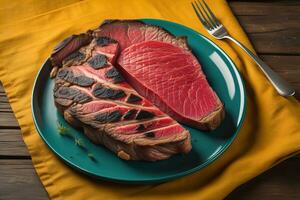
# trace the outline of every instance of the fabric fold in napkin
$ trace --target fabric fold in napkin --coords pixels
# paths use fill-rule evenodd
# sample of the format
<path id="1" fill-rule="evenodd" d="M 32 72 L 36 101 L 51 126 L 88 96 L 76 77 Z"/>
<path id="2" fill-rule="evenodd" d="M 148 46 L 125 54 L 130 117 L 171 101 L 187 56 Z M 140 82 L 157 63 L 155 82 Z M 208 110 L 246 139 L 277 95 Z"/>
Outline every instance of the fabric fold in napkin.
<path id="1" fill-rule="evenodd" d="M 68 0 L 64 1 L 54 0 L 50 1 L 26 0 L 21 2 L 2 0 L 0 5 L 1 9 L 0 16 L 0 79 L 3 84 L 13 110 L 21 128 L 24 140 L 28 148 L 35 168 L 51 199 L 110 199 L 183 199 L 188 200 L 197 199 L 214 200 L 223 198 L 235 188 L 263 172 L 287 157 L 297 153 L 300 149 L 300 104 L 294 97 L 284 98 L 279 96 L 256 65 L 237 47 L 228 42 L 215 40 L 207 34 L 198 21 L 188 0 L 143 0 L 135 1 L 125 0 L 121 1 L 115 0 L 88 0 L 84 1 Z M 157 18 L 177 22 L 200 32 L 211 39 L 225 51 L 234 61 L 242 75 L 245 82 L 247 94 L 247 108 L 246 117 L 242 128 L 236 139 L 227 151 L 215 162 L 197 173 L 169 182 L 153 185 L 127 185 L 94 180 L 75 171 L 68 167 L 50 151 L 41 139 L 34 126 L 30 106 L 32 88 L 35 77 L 39 69 L 57 43 L 70 35 L 95 28 L 106 18 Z M 228 29 L 231 35 L 253 50 L 250 42 L 232 13 L 226 1 L 222 0 L 206 0 L 221 21 Z"/>

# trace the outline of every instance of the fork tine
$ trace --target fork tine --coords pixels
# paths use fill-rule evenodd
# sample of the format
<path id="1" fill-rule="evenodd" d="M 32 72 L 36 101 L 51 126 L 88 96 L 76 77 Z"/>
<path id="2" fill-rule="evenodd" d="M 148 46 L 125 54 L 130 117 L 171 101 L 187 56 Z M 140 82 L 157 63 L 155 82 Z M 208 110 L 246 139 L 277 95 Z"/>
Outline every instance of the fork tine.
<path id="1" fill-rule="evenodd" d="M 197 0 L 198 3 L 204 12 L 206 16 L 206 17 L 208 20 L 208 22 L 213 26 L 211 27 L 216 27 L 216 24 L 215 24 L 213 19 L 212 19 L 207 11 L 206 12 L 207 8 L 206 10 L 205 8 L 200 1 L 201 0 Z"/>
<path id="2" fill-rule="evenodd" d="M 198 18 L 205 28 L 210 29 L 211 29 L 209 25 L 207 24 L 206 19 L 205 19 L 203 14 L 201 10 L 199 8 L 195 2 L 191 2 L 193 8 Z M 196 8 L 195 6 L 196 4 Z"/>
<path id="3" fill-rule="evenodd" d="M 202 10 L 198 4 L 196 0 L 194 2 L 194 4 L 195 4 L 198 11 L 199 14 L 200 12 L 200 16 L 201 16 L 203 20 L 206 25 L 206 27 L 209 31 L 210 30 L 214 28 L 213 23 L 212 25 L 209 19 L 207 19 L 207 18 L 205 14 L 204 14 Z"/>
<path id="4" fill-rule="evenodd" d="M 202 0 L 202 1 L 210 14 L 214 21 L 217 27 L 218 26 L 221 24 L 214 14 L 206 3 L 205 0 Z"/>

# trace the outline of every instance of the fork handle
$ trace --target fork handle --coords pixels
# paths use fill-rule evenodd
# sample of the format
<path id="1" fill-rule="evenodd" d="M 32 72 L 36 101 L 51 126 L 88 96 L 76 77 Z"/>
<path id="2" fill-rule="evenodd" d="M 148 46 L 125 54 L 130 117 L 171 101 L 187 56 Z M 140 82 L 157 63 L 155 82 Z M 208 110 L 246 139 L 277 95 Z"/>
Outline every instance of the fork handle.
<path id="1" fill-rule="evenodd" d="M 285 96 L 293 96 L 295 93 L 295 91 L 289 83 L 284 80 L 277 74 L 263 61 L 256 55 L 253 53 L 246 47 L 241 43 L 235 39 L 229 36 L 224 37 L 232 41 L 238 45 L 240 47 L 253 59 L 263 72 L 280 95 Z"/>

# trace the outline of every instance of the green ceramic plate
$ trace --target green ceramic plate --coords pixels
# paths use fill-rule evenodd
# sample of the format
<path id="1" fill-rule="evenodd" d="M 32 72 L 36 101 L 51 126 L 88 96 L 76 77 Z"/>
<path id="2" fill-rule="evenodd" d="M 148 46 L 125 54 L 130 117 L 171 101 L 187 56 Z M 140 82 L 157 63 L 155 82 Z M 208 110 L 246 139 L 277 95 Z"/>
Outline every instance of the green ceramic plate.
<path id="1" fill-rule="evenodd" d="M 210 40 L 191 29 L 175 23 L 171 22 L 154 19 L 142 19 L 146 23 L 158 25 L 178 36 L 187 36 L 188 42 L 194 54 L 198 57 L 209 82 L 220 98 L 225 105 L 226 112 L 226 116 L 220 127 L 212 132 L 203 132 L 186 126 L 192 136 L 192 151 L 186 155 L 176 155 L 167 160 L 154 162 L 136 161 L 125 161 L 120 159 L 104 147 L 95 145 L 88 140 L 83 134 L 66 123 L 62 116 L 58 113 L 53 100 L 53 91 L 54 81 L 49 78 L 51 66 L 49 59 L 46 61 L 39 72 L 34 86 L 32 100 L 32 107 L 33 117 L 37 130 L 44 141 L 55 154 L 72 167 L 80 171 L 97 178 L 118 182 L 135 183 L 146 183 L 163 182 L 184 176 L 200 170 L 214 161 L 226 150 L 233 141 L 239 131 L 243 121 L 245 113 L 245 93 L 242 80 L 234 64 L 224 52 Z M 88 152 L 92 153 L 96 161 L 92 160 L 87 156 L 87 152 L 75 145 L 74 140 L 68 138 L 60 135 L 57 130 L 57 122 L 61 122 L 66 127 L 70 130 L 75 137 L 82 140 L 86 147 Z"/>

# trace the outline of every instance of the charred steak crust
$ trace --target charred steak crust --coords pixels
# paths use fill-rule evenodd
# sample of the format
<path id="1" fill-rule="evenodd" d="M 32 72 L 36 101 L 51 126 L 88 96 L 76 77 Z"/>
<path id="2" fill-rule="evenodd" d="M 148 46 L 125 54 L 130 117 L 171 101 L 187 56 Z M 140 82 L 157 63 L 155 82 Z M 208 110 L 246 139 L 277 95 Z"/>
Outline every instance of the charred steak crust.
<path id="1" fill-rule="evenodd" d="M 213 130 L 217 128 L 221 123 L 224 120 L 225 116 L 225 111 L 224 106 L 225 105 L 221 104 L 220 105 L 216 110 L 206 117 L 199 122 L 202 124 L 204 130 Z"/>
<path id="2" fill-rule="evenodd" d="M 127 100 L 128 103 L 133 103 L 138 102 L 142 100 L 139 96 L 132 94 L 131 93 Z"/>
<path id="3" fill-rule="evenodd" d="M 124 119 L 128 120 L 129 119 L 133 119 L 137 112 L 137 110 L 136 109 L 132 109 L 128 111 L 128 113 L 127 111 L 123 117 Z"/>
<path id="4" fill-rule="evenodd" d="M 107 112 L 98 114 L 95 116 L 95 120 L 96 120 L 101 123 L 117 122 L 120 121 L 121 117 L 122 117 L 122 113 L 119 111 L 118 110 L 111 112 Z"/>
<path id="5" fill-rule="evenodd" d="M 155 114 L 152 113 L 148 111 L 143 110 L 139 110 L 141 111 L 137 114 L 136 118 L 137 120 L 146 119 L 150 119 L 156 116 L 155 115 Z"/>
<path id="6" fill-rule="evenodd" d="M 105 74 L 107 78 L 111 78 L 113 79 L 113 83 L 120 83 L 125 81 L 125 80 L 119 71 L 114 67 L 112 68 L 105 73 L 107 74 Z"/>
<path id="7" fill-rule="evenodd" d="M 69 70 L 65 69 L 61 69 L 57 75 L 57 78 L 62 79 L 70 83 L 81 86 L 85 87 L 93 85 L 95 81 L 91 78 L 87 77 L 83 75 L 75 76 L 73 72 Z"/>
<path id="8" fill-rule="evenodd" d="M 56 66 L 54 93 L 55 104 L 64 117 L 66 121 L 76 128 L 83 128 L 84 132 L 90 140 L 97 144 L 102 144 L 117 154 L 120 158 L 128 160 L 143 160 L 152 161 L 165 159 L 177 153 L 186 153 L 190 151 L 191 145 L 189 132 L 175 121 L 159 110 L 138 94 L 126 83 L 121 75 L 115 67 L 110 63 L 114 61 L 113 57 L 118 53 L 117 44 L 115 40 L 105 37 L 98 38 L 96 37 L 87 44 L 82 43 L 80 48 L 71 48 L 72 52 L 64 53 L 60 58 L 61 66 Z M 106 62 L 99 68 L 94 68 L 89 62 L 100 55 L 104 55 Z M 66 51 L 71 49 L 64 50 L 74 38 L 65 41 L 55 52 Z M 94 65 L 99 66 L 98 61 Z M 52 58 L 54 61 L 57 57 Z"/>
<path id="9" fill-rule="evenodd" d="M 112 43 L 117 43 L 117 41 L 108 37 L 97 37 L 96 40 L 97 45 L 104 46 L 105 46 Z"/>
<path id="10" fill-rule="evenodd" d="M 82 53 L 78 51 L 76 51 L 70 54 L 65 58 L 64 59 L 65 62 L 67 62 L 71 60 L 79 61 L 84 59 L 85 57 L 86 56 Z"/>
<path id="11" fill-rule="evenodd" d="M 92 97 L 87 94 L 83 92 L 78 89 L 62 86 L 54 93 L 54 97 L 62 99 L 72 100 L 77 103 L 84 103 L 88 102 L 92 100 Z"/>
<path id="12" fill-rule="evenodd" d="M 107 64 L 107 60 L 106 56 L 101 54 L 98 54 L 95 56 L 88 62 L 90 66 L 91 66 L 95 69 L 99 69 L 105 67 Z"/>
<path id="13" fill-rule="evenodd" d="M 100 84 L 97 84 L 92 92 L 95 97 L 102 99 L 118 99 L 126 96 L 125 92 L 124 91 L 119 89 L 119 90 L 109 88 L 104 86 Z"/>
<path id="14" fill-rule="evenodd" d="M 93 38 L 91 33 L 93 32 L 89 31 L 87 33 L 83 33 L 78 35 L 73 35 L 67 38 L 58 44 L 54 49 L 50 57 L 50 59 L 52 63 L 53 66 L 57 66 L 61 68 L 63 59 L 64 59 L 72 53 L 82 47 L 90 43 Z"/>

